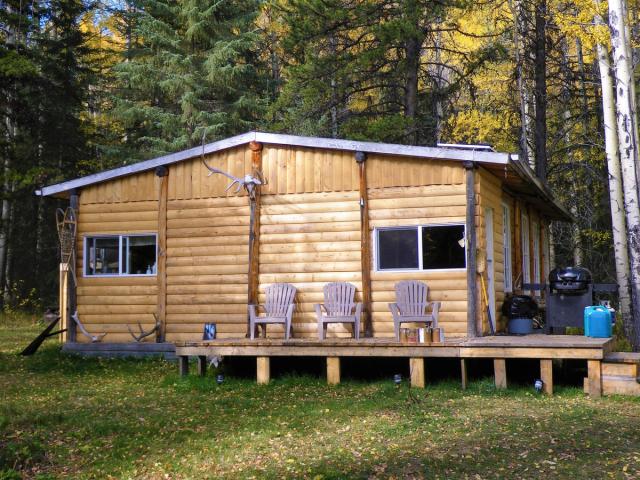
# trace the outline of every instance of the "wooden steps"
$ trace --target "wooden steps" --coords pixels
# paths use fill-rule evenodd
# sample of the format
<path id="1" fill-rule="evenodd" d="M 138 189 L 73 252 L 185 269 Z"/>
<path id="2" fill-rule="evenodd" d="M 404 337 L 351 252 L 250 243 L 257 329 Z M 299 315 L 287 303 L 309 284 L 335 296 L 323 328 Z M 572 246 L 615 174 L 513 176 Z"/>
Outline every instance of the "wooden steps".
<path id="1" fill-rule="evenodd" d="M 613 352 L 606 355 L 601 364 L 602 386 L 602 393 L 606 395 L 611 395 L 615 394 L 619 395 L 640 396 L 640 353 L 618 352 Z M 585 392 L 588 392 L 588 378 L 584 378 L 584 385 Z"/>

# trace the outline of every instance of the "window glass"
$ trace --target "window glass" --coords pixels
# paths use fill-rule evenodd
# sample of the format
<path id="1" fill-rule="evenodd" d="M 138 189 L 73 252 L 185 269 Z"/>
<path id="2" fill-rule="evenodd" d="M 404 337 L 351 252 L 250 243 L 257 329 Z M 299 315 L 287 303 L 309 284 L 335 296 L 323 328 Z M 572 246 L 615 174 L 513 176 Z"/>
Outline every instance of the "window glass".
<path id="1" fill-rule="evenodd" d="M 388 229 L 378 230 L 378 267 L 380 270 L 389 269 L 419 269 L 418 246 L 418 228 L 407 228 L 405 229 Z"/>
<path id="2" fill-rule="evenodd" d="M 126 273 L 131 274 L 151 274 L 156 273 L 156 236 L 133 236 L 127 238 L 128 249 L 127 262 L 127 269 Z"/>
<path id="3" fill-rule="evenodd" d="M 156 235 L 134 235 L 130 236 L 118 235 L 100 237 L 86 237 L 85 268 L 85 275 L 143 275 L 156 273 Z"/>
<path id="4" fill-rule="evenodd" d="M 119 256 L 118 252 L 119 248 L 119 241 L 118 237 L 109 237 L 107 238 L 95 238 L 93 242 L 93 248 L 90 254 L 91 264 L 90 268 L 94 274 L 117 274 L 119 266 Z"/>
<path id="5" fill-rule="evenodd" d="M 428 226 L 422 227 L 422 245 L 423 269 L 441 269 L 464 268 L 466 264 L 464 242 L 464 225 L 448 225 L 446 226 Z"/>

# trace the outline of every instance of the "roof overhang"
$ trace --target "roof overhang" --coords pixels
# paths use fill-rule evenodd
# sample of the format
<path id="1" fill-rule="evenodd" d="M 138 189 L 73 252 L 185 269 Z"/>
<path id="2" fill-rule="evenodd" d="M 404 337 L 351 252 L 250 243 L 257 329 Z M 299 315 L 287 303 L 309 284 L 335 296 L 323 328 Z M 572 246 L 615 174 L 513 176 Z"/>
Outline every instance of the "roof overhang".
<path id="1" fill-rule="evenodd" d="M 499 172 L 508 171 L 521 180 L 512 186 L 519 192 L 526 195 L 530 192 L 533 199 L 538 199 L 542 209 L 554 219 L 570 220 L 571 216 L 554 199 L 548 187 L 536 178 L 530 168 L 508 154 L 482 150 L 416 146 L 311 137 L 259 132 L 252 131 L 232 137 L 171 154 L 93 174 L 44 187 L 36 191 L 36 195 L 45 196 L 66 197 L 71 191 L 91 185 L 173 164 L 178 162 L 247 144 L 253 141 L 265 144 L 347 151 L 360 151 L 368 153 L 461 162 L 472 162 L 485 166 L 499 176 Z"/>
<path id="2" fill-rule="evenodd" d="M 79 178 L 44 187 L 35 193 L 39 196 L 53 196 L 90 185 L 137 173 L 152 170 L 160 166 L 165 166 L 202 155 L 206 155 L 252 142 L 253 141 L 267 144 L 349 151 L 359 151 L 389 155 L 405 156 L 456 161 L 471 161 L 481 163 L 488 163 L 507 164 L 509 160 L 509 155 L 504 153 L 415 146 L 311 137 L 257 132 L 249 132 L 243 134 L 179 152 L 93 174 Z"/>

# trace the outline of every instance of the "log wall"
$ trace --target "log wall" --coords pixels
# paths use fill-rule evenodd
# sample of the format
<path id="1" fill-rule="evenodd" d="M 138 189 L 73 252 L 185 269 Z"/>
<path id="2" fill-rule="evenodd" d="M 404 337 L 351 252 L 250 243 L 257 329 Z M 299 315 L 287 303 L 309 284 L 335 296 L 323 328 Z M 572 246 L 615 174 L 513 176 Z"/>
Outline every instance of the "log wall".
<path id="1" fill-rule="evenodd" d="M 452 223 L 465 224 L 465 187 L 462 183 L 455 185 L 435 185 L 420 187 L 397 187 L 369 190 L 371 227 L 407 226 Z M 395 301 L 395 283 L 400 280 L 421 280 L 426 282 L 429 288 L 428 300 L 442 302 L 440 320 L 446 336 L 460 336 L 466 334 L 466 269 L 398 272 L 376 271 L 374 263 L 372 270 L 373 327 L 375 336 L 393 336 L 393 320 L 387 304 Z"/>
<path id="2" fill-rule="evenodd" d="M 322 287 L 330 281 L 348 281 L 357 286 L 357 301 L 362 299 L 359 185 L 358 169 L 353 153 L 264 145 L 263 170 L 268 183 L 261 189 L 259 301 L 264 302 L 264 287 L 274 282 L 288 282 L 299 288 L 293 324 L 294 336 L 317 336 L 314 303 L 322 303 Z M 246 334 L 249 210 L 247 195 L 226 190 L 230 180 L 219 174 L 210 175 L 200 157 L 169 166 L 166 219 L 166 341 L 200 340 L 205 322 L 216 322 L 219 337 L 242 337 Z M 82 236 L 97 234 L 156 233 L 158 226 L 158 194 L 161 181 L 150 171 L 84 189 L 80 196 L 78 299 L 80 317 L 91 333 L 108 332 L 107 342 L 132 341 L 126 327 L 140 321 L 145 329 L 151 328 L 158 305 L 157 277 L 82 277 Z M 367 159 L 370 235 L 373 244 L 373 228 L 378 227 L 465 223 L 464 169 L 461 163 L 371 155 Z M 371 264 L 373 329 L 374 336 L 393 337 L 393 323 L 387 304 L 395 300 L 394 283 L 402 279 L 421 279 L 429 284 L 429 300 L 442 302 L 440 321 L 447 336 L 463 336 L 466 332 L 466 269 L 413 272 L 377 272 Z M 494 208 L 496 307 L 498 313 L 503 299 L 502 220 L 501 202 L 504 197 L 499 179 L 480 168 L 476 187 L 478 206 L 476 222 L 481 249 L 484 244 L 484 206 Z M 251 151 L 247 145 L 206 156 L 207 164 L 239 177 L 251 171 Z M 344 325 L 330 325 L 329 336 L 351 335 Z M 282 329 L 270 327 L 269 336 L 282 336 Z M 513 219 L 512 235 L 519 235 Z"/>
<path id="3" fill-rule="evenodd" d="M 153 316 L 157 306 L 157 280 L 155 276 L 103 277 L 83 277 L 83 238 L 88 235 L 107 234 L 157 233 L 159 179 L 151 172 L 146 172 L 86 188 L 81 191 L 78 222 L 77 255 L 77 300 L 79 318 L 91 334 L 108 333 L 104 341 L 117 342 L 128 342 L 132 340 L 127 328 L 128 324 L 137 329 L 138 321 L 146 331 L 154 326 L 155 320 Z M 88 342 L 87 338 L 78 331 L 77 338 L 78 342 Z M 145 341 L 154 341 L 154 337 L 150 336 Z"/>

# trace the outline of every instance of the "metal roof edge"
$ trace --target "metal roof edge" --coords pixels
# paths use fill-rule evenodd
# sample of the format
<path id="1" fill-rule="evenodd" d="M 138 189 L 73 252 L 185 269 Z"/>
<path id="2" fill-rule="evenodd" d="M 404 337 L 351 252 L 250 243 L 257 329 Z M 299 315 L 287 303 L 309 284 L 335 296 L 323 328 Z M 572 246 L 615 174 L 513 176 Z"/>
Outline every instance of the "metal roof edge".
<path id="1" fill-rule="evenodd" d="M 531 168 L 518 159 L 510 158 L 510 163 L 521 177 L 528 182 L 532 184 L 541 195 L 544 198 L 552 205 L 562 219 L 573 223 L 575 220 L 562 204 L 558 202 L 548 185 L 537 177 L 535 175 Z"/>
<path id="2" fill-rule="evenodd" d="M 455 161 L 471 161 L 481 163 L 508 164 L 510 160 L 509 154 L 505 153 L 467 150 L 370 142 L 302 136 L 252 131 L 204 145 L 204 154 L 208 154 L 254 141 L 267 144 L 284 145 L 335 150 L 358 151 L 381 154 Z M 192 158 L 203 154 L 203 147 L 193 147 L 193 148 L 125 166 L 103 171 L 82 177 L 43 187 L 34 193 L 40 196 L 49 196 L 128 175 L 138 173 Z"/>
<path id="3" fill-rule="evenodd" d="M 203 146 L 193 148 L 151 159 L 81 177 L 49 186 L 44 187 L 35 191 L 36 195 L 48 196 L 89 185 L 113 179 L 132 174 L 150 170 L 159 166 L 163 166 L 196 157 L 197 156 L 203 154 Z M 253 131 L 204 145 L 204 154 L 208 154 L 229 148 L 232 148 L 249 142 L 255 140 L 255 132 Z"/>

